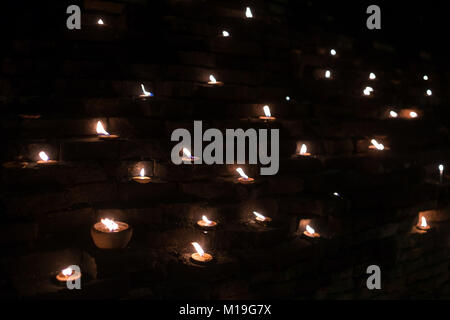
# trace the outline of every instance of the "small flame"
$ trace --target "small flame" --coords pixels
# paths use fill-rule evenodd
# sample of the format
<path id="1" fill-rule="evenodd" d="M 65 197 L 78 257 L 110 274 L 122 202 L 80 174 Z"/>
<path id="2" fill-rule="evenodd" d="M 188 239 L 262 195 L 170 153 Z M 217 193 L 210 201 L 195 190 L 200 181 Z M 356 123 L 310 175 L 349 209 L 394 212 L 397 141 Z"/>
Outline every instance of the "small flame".
<path id="1" fill-rule="evenodd" d="M 212 224 L 212 220 L 211 222 L 204 214 L 202 217 L 202 219 L 206 224 L 211 225 Z"/>
<path id="2" fill-rule="evenodd" d="M 393 118 L 397 118 L 398 116 L 397 112 L 393 111 L 390 111 L 390 116 Z"/>
<path id="3" fill-rule="evenodd" d="M 214 76 L 211 74 L 209 77 L 211 83 L 217 83 L 217 82 Z"/>
<path id="4" fill-rule="evenodd" d="M 374 139 L 371 140 L 372 145 L 374 145 L 376 149 L 380 150 L 384 150 L 384 145 L 382 144 L 380 144 Z"/>
<path id="5" fill-rule="evenodd" d="M 300 151 L 300 155 L 303 155 L 307 153 L 307 146 L 304 144 L 302 144 Z"/>
<path id="6" fill-rule="evenodd" d="M 427 221 L 425 217 L 422 217 L 421 220 L 421 227 L 426 228 L 428 226 Z"/>
<path id="7" fill-rule="evenodd" d="M 141 88 L 143 92 L 143 95 L 146 96 L 152 96 L 152 93 L 147 91 L 146 90 L 143 84 L 141 84 Z"/>
<path id="8" fill-rule="evenodd" d="M 415 112 L 414 111 L 410 112 L 410 117 L 413 118 L 417 118 L 418 116 L 419 115 Z"/>
<path id="9" fill-rule="evenodd" d="M 104 23 L 102 19 L 99 19 L 97 23 L 100 25 L 103 25 Z"/>
<path id="10" fill-rule="evenodd" d="M 266 219 L 266 217 L 262 215 L 257 212 L 253 211 L 253 213 L 257 218 L 258 220 L 265 221 Z"/>
<path id="11" fill-rule="evenodd" d="M 430 96 L 432 95 L 432 90 L 428 89 L 427 91 L 427 95 Z"/>
<path id="12" fill-rule="evenodd" d="M 48 162 L 49 158 L 47 154 L 43 151 L 42 150 L 39 154 L 39 156 L 42 160 L 46 162 L 47 160 Z"/>
<path id="13" fill-rule="evenodd" d="M 331 49 L 330 52 L 331 55 L 334 56 L 337 54 L 337 53 L 335 49 Z"/>
<path id="14" fill-rule="evenodd" d="M 196 242 L 192 242 L 191 244 L 192 244 L 199 255 L 203 257 L 205 253 L 201 246 Z"/>
<path id="15" fill-rule="evenodd" d="M 331 76 L 331 71 L 327 70 L 326 70 L 325 74 L 325 78 L 330 78 Z"/>
<path id="16" fill-rule="evenodd" d="M 264 112 L 266 117 L 271 117 L 271 114 L 270 109 L 268 105 L 265 105 L 263 108 Z"/>
<path id="17" fill-rule="evenodd" d="M 429 79 L 430 78 L 426 75 L 424 75 L 423 78 L 423 80 L 428 81 Z"/>
<path id="18" fill-rule="evenodd" d="M 440 164 L 438 168 L 440 172 L 442 174 L 444 170 L 444 165 L 441 164 L 441 166 Z"/>
<path id="19" fill-rule="evenodd" d="M 112 220 L 105 218 L 107 219 L 101 219 L 101 223 L 110 231 L 114 231 L 118 229 L 119 229 L 118 224 L 116 223 Z"/>
<path id="20" fill-rule="evenodd" d="M 376 75 L 374 73 L 370 73 L 369 78 L 371 80 L 372 80 L 376 79 Z"/>
<path id="21" fill-rule="evenodd" d="M 253 18 L 253 15 L 251 10 L 250 7 L 246 7 L 246 11 L 245 14 L 247 18 Z"/>
<path id="22" fill-rule="evenodd" d="M 311 227 L 308 225 L 307 224 L 306 229 L 307 233 L 314 235 L 315 234 L 315 230 Z"/>
<path id="23" fill-rule="evenodd" d="M 68 276 L 72 275 L 73 271 L 73 269 L 69 267 L 65 269 L 63 271 L 62 269 L 62 273 L 64 276 Z"/>
<path id="24" fill-rule="evenodd" d="M 143 177 L 145 176 L 145 171 L 143 167 L 140 171 L 140 176 Z"/>
<path id="25" fill-rule="evenodd" d="M 364 95 L 368 96 L 374 91 L 372 87 L 366 87 L 363 92 L 364 94 Z"/>
<path id="26" fill-rule="evenodd" d="M 285 97 L 286 101 L 290 101 L 291 100 L 290 96 L 287 96 Z"/>
<path id="27" fill-rule="evenodd" d="M 188 158 L 192 158 L 191 151 L 190 153 L 189 149 L 185 148 L 183 148 L 183 152 L 186 157 Z"/>
<path id="28" fill-rule="evenodd" d="M 230 36 L 229 32 L 224 30 L 225 31 L 222 31 L 223 38 L 224 37 L 229 37 Z"/>
<path id="29" fill-rule="evenodd" d="M 242 168 L 237 168 L 236 170 L 240 175 L 242 178 L 247 179 L 249 178 L 244 172 Z"/>
<path id="30" fill-rule="evenodd" d="M 96 128 L 97 134 L 102 135 L 110 135 L 104 128 L 101 121 L 98 121 L 97 126 L 97 130 Z"/>

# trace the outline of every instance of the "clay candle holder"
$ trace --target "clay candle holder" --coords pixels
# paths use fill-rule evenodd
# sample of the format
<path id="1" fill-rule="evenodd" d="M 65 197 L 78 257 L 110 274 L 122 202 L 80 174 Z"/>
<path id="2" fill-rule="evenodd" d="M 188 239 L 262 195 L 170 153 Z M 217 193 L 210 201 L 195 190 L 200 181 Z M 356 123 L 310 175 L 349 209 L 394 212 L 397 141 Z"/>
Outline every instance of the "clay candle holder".
<path id="1" fill-rule="evenodd" d="M 254 179 L 253 178 L 249 178 L 244 172 L 242 168 L 237 168 L 236 170 L 240 175 L 242 177 L 238 178 L 238 182 L 242 184 L 250 184 L 254 183 Z"/>
<path id="2" fill-rule="evenodd" d="M 73 281 L 78 280 L 82 276 L 81 272 L 78 272 L 69 267 L 68 267 L 56 275 L 56 280 L 59 282 L 64 283 L 62 282 Z"/>
<path id="3" fill-rule="evenodd" d="M 201 228 L 204 229 L 212 229 L 216 227 L 217 226 L 217 222 L 213 221 L 210 221 L 204 214 L 202 217 L 202 220 L 197 221 L 197 225 Z"/>
<path id="4" fill-rule="evenodd" d="M 266 116 L 261 116 L 258 118 L 264 121 L 273 121 L 277 118 L 273 117 L 272 117 L 269 106 L 267 105 L 266 104 L 263 108 L 265 115 Z"/>
<path id="5" fill-rule="evenodd" d="M 42 160 L 38 160 L 37 163 L 39 165 L 53 165 L 59 163 L 55 160 L 49 160 L 49 158 L 47 154 L 43 151 L 42 150 L 39 154 L 39 156 L 41 159 Z"/>
<path id="6" fill-rule="evenodd" d="M 196 242 L 192 242 L 192 244 L 197 252 L 192 254 L 191 257 L 192 260 L 198 263 L 207 263 L 211 261 L 212 261 L 213 258 L 211 254 L 205 253 L 201 246 Z"/>
<path id="7" fill-rule="evenodd" d="M 126 223 L 118 221 L 114 221 L 109 219 L 102 219 L 101 221 L 93 225 L 91 229 L 91 236 L 95 245 L 101 249 L 116 249 L 125 248 L 131 239 L 132 235 L 132 228 Z"/>
<path id="8" fill-rule="evenodd" d="M 192 156 L 191 152 L 187 148 L 183 148 L 183 154 L 182 161 L 187 162 L 193 162 L 199 159 L 198 157 Z"/>
<path id="9" fill-rule="evenodd" d="M 104 140 L 111 140 L 116 139 L 119 137 L 116 135 L 110 135 L 104 128 L 101 121 L 98 121 L 96 130 L 98 135 L 99 139 Z"/>
<path id="10" fill-rule="evenodd" d="M 146 184 L 150 182 L 152 178 L 145 176 L 145 171 L 143 167 L 140 171 L 140 175 L 132 178 L 135 182 L 142 184 Z"/>
<path id="11" fill-rule="evenodd" d="M 255 220 L 259 223 L 264 225 L 271 222 L 273 220 L 269 217 L 266 217 L 257 212 L 253 211 L 253 213 L 255 216 Z"/>
<path id="12" fill-rule="evenodd" d="M 210 82 L 209 80 L 208 85 L 215 86 L 221 86 L 224 84 L 221 82 L 217 81 L 213 75 L 212 74 L 209 76 Z"/>
<path id="13" fill-rule="evenodd" d="M 306 236 L 310 238 L 320 238 L 320 234 L 316 233 L 314 229 L 308 225 L 306 226 L 306 230 L 302 233 Z"/>
<path id="14" fill-rule="evenodd" d="M 420 224 L 417 225 L 416 228 L 423 231 L 427 231 L 430 230 L 431 227 L 427 224 L 427 221 L 425 217 L 421 217 L 421 219 L 419 220 L 421 220 Z"/>
<path id="15" fill-rule="evenodd" d="M 39 114 L 19 114 L 19 117 L 23 118 L 21 119 L 33 120 L 41 118 L 41 115 Z"/>
<path id="16" fill-rule="evenodd" d="M 152 97 L 154 96 L 152 92 L 150 92 L 146 91 L 146 90 L 143 84 L 141 84 L 141 88 L 143 93 L 139 96 L 142 100 L 146 100 L 146 98 Z"/>

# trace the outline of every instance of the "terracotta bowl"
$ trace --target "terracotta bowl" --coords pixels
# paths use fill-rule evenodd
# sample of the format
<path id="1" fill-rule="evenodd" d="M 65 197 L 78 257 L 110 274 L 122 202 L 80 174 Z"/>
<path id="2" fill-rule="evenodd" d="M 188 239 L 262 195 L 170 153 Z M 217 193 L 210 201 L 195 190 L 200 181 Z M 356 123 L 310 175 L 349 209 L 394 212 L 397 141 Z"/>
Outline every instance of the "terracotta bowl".
<path id="1" fill-rule="evenodd" d="M 119 226 L 119 231 L 115 232 L 106 232 L 101 222 L 96 223 L 91 229 L 91 236 L 94 243 L 98 248 L 103 249 L 116 249 L 125 248 L 128 244 L 131 239 L 132 235 L 132 229 L 127 223 L 115 221 Z"/>

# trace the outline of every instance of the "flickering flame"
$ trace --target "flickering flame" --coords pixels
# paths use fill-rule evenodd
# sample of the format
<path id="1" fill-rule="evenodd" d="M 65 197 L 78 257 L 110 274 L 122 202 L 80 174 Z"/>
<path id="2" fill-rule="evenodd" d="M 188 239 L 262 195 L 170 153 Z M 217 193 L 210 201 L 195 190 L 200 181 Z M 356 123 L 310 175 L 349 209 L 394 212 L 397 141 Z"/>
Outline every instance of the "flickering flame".
<path id="1" fill-rule="evenodd" d="M 111 232 L 117 230 L 119 228 L 118 224 L 114 222 L 114 221 L 107 218 L 103 219 L 101 219 L 101 223 Z"/>
<path id="2" fill-rule="evenodd" d="M 393 111 L 390 111 L 390 116 L 393 118 L 397 118 L 398 116 L 397 112 Z"/>
<path id="3" fill-rule="evenodd" d="M 62 273 L 64 276 L 68 276 L 72 275 L 73 271 L 73 269 L 69 267 L 65 269 L 63 271 L 62 269 Z"/>
<path id="4" fill-rule="evenodd" d="M 374 73 L 370 73 L 369 78 L 371 80 L 372 80 L 376 79 L 376 75 Z"/>
<path id="5" fill-rule="evenodd" d="M 223 38 L 224 37 L 229 37 L 230 36 L 229 32 L 224 30 L 225 31 L 222 31 Z"/>
<path id="6" fill-rule="evenodd" d="M 199 255 L 203 257 L 205 253 L 201 246 L 196 242 L 192 242 L 191 244 L 192 244 Z"/>
<path id="7" fill-rule="evenodd" d="M 426 75 L 424 75 L 423 78 L 423 80 L 428 81 L 429 79 L 430 78 Z"/>
<path id="8" fill-rule="evenodd" d="M 253 211 L 253 214 L 256 216 L 257 220 L 264 221 L 266 220 L 266 217 L 262 215 L 257 212 Z"/>
<path id="9" fill-rule="evenodd" d="M 421 220 L 421 225 L 419 225 L 423 228 L 426 228 L 428 226 L 427 221 L 425 217 L 422 217 Z"/>
<path id="10" fill-rule="evenodd" d="M 100 25 L 103 25 L 104 23 L 102 19 L 99 19 L 97 23 Z"/>
<path id="11" fill-rule="evenodd" d="M 337 197 L 340 197 L 340 194 L 338 192 L 334 192 L 333 195 Z"/>
<path id="12" fill-rule="evenodd" d="M 307 153 L 307 146 L 304 144 L 302 144 L 300 151 L 300 155 L 303 155 Z"/>
<path id="13" fill-rule="evenodd" d="M 286 96 L 285 100 L 286 98 L 286 101 L 290 101 L 291 97 L 290 99 L 290 96 Z"/>
<path id="14" fill-rule="evenodd" d="M 147 91 L 146 90 L 143 84 L 141 84 L 141 88 L 143 92 L 143 95 L 146 96 L 152 96 L 152 93 Z"/>
<path id="15" fill-rule="evenodd" d="M 250 7 L 246 7 L 246 11 L 245 14 L 247 18 L 253 18 L 253 15 L 251 10 Z"/>
<path id="16" fill-rule="evenodd" d="M 185 148 L 183 148 L 183 152 L 186 157 L 188 158 L 192 158 L 191 151 L 190 153 L 189 149 Z"/>
<path id="17" fill-rule="evenodd" d="M 311 227 L 308 225 L 307 224 L 306 229 L 307 233 L 314 235 L 315 234 L 315 230 Z"/>
<path id="18" fill-rule="evenodd" d="M 410 112 L 410 117 L 413 118 L 417 118 L 418 116 L 419 115 L 415 112 L 414 111 Z"/>
<path id="19" fill-rule="evenodd" d="M 45 162 L 49 160 L 49 158 L 47 154 L 43 151 L 42 150 L 39 154 L 39 157 L 43 160 L 41 161 L 45 161 Z"/>
<path id="20" fill-rule="evenodd" d="M 264 112 L 266 117 L 271 117 L 271 114 L 270 109 L 268 105 L 265 105 L 263 108 Z"/>
<path id="21" fill-rule="evenodd" d="M 371 142 L 374 146 L 374 147 L 378 149 L 379 150 L 384 150 L 384 146 L 380 143 L 378 143 L 378 141 L 374 139 L 373 138 Z"/>
<path id="22" fill-rule="evenodd" d="M 140 171 L 140 176 L 143 177 L 145 176 L 145 171 L 143 167 Z"/>
<path id="23" fill-rule="evenodd" d="M 337 53 L 335 49 L 331 49 L 330 52 L 331 55 L 334 56 L 337 54 Z"/>
<path id="24" fill-rule="evenodd" d="M 97 132 L 97 134 L 102 135 L 110 135 L 104 128 L 101 121 L 98 121 L 96 130 Z"/>
<path id="25" fill-rule="evenodd" d="M 430 96 L 432 95 L 432 90 L 428 89 L 427 91 L 427 95 Z"/>
<path id="26" fill-rule="evenodd" d="M 441 164 L 441 166 L 440 164 L 438 168 L 440 172 L 442 174 L 444 170 L 444 165 Z"/>
<path id="27" fill-rule="evenodd" d="M 209 78 L 211 83 L 217 83 L 217 82 L 214 76 L 211 74 Z"/>
<path id="28" fill-rule="evenodd" d="M 325 78 L 330 78 L 331 76 L 331 72 L 328 70 L 326 70 L 325 74 Z"/>
<path id="29" fill-rule="evenodd" d="M 363 92 L 364 94 L 364 95 L 368 96 L 372 93 L 370 92 L 373 92 L 373 88 L 371 87 L 366 87 Z"/>
<path id="30" fill-rule="evenodd" d="M 242 168 L 237 168 L 236 170 L 240 175 L 243 179 L 247 179 L 249 178 L 244 172 Z"/>
<path id="31" fill-rule="evenodd" d="M 206 224 L 211 225 L 212 224 L 212 220 L 211 222 L 204 214 L 202 217 L 202 219 Z"/>

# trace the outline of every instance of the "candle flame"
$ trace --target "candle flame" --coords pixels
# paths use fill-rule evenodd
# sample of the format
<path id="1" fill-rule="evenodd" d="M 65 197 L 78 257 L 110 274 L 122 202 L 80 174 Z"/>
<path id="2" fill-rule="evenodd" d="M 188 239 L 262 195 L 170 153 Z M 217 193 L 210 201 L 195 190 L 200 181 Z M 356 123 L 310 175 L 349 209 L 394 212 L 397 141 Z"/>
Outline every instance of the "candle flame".
<path id="1" fill-rule="evenodd" d="M 152 93 L 147 91 L 146 90 L 143 84 L 141 84 L 141 88 L 143 92 L 143 95 L 146 96 L 152 96 Z"/>
<path id="2" fill-rule="evenodd" d="M 212 220 L 211 222 L 204 214 L 202 217 L 202 219 L 206 224 L 211 225 L 212 224 Z"/>
<path id="3" fill-rule="evenodd" d="M 271 114 L 270 109 L 268 105 L 265 105 L 263 108 L 264 112 L 266 117 L 271 117 Z"/>
<path id="4" fill-rule="evenodd" d="M 390 111 L 390 116 L 393 118 L 397 118 L 398 115 L 397 112 L 393 111 Z"/>
<path id="5" fill-rule="evenodd" d="M 205 253 L 201 246 L 196 242 L 192 242 L 191 244 L 192 244 L 199 255 L 203 257 Z"/>
<path id="6" fill-rule="evenodd" d="M 363 92 L 364 94 L 364 95 L 368 96 L 373 92 L 373 88 L 371 87 L 366 87 Z"/>
<path id="7" fill-rule="evenodd" d="M 257 212 L 253 211 L 253 214 L 256 216 L 257 220 L 265 221 L 266 219 L 266 217 L 262 215 Z"/>
<path id="8" fill-rule="evenodd" d="M 327 70 L 326 70 L 325 74 L 325 78 L 330 78 L 331 76 L 331 71 Z"/>
<path id="9" fill-rule="evenodd" d="M 428 79 L 429 81 L 429 77 L 426 75 L 424 75 L 423 78 L 423 80 L 427 81 Z"/>
<path id="10" fill-rule="evenodd" d="M 189 149 L 185 148 L 183 148 L 183 152 L 186 157 L 191 158 L 192 158 L 191 151 L 190 153 Z"/>
<path id="11" fill-rule="evenodd" d="M 300 155 L 303 155 L 307 153 L 307 146 L 304 144 L 302 144 L 300 151 Z"/>
<path id="12" fill-rule="evenodd" d="M 229 35 L 229 32 L 224 30 L 225 31 L 222 31 L 223 38 L 224 37 L 229 37 L 230 33 Z"/>
<path id="13" fill-rule="evenodd" d="M 376 79 L 376 75 L 374 73 L 370 73 L 369 78 L 371 80 L 372 80 Z"/>
<path id="14" fill-rule="evenodd" d="M 119 228 L 117 223 L 114 222 L 114 221 L 107 218 L 103 219 L 101 219 L 101 223 L 111 232 L 117 230 Z"/>
<path id="15" fill-rule="evenodd" d="M 379 143 L 374 139 L 371 140 L 372 145 L 374 145 L 376 149 L 380 150 L 384 150 L 384 145 Z"/>
<path id="16" fill-rule="evenodd" d="M 427 221 L 425 217 L 422 217 L 421 220 L 421 227 L 426 228 L 428 226 Z"/>
<path id="17" fill-rule="evenodd" d="M 253 18 L 253 15 L 251 10 L 250 7 L 246 7 L 246 11 L 245 13 L 247 18 Z"/>
<path id="18" fill-rule="evenodd" d="M 242 178 L 247 179 L 249 178 L 244 172 L 242 168 L 237 168 L 236 170 L 240 175 Z"/>
<path id="19" fill-rule="evenodd" d="M 427 91 L 427 95 L 430 96 L 432 95 L 432 90 L 428 89 Z"/>
<path id="20" fill-rule="evenodd" d="M 46 162 L 47 160 L 48 162 L 49 158 L 47 154 L 43 151 L 42 150 L 39 154 L 39 156 L 42 160 Z"/>
<path id="21" fill-rule="evenodd" d="M 68 276 L 72 275 L 73 271 L 73 269 L 69 267 L 65 269 L 63 271 L 62 269 L 62 273 L 64 276 Z"/>
<path id="22" fill-rule="evenodd" d="M 211 83 L 217 83 L 217 82 L 214 76 L 211 74 L 209 77 Z"/>
<path id="23" fill-rule="evenodd" d="M 337 54 L 337 53 L 335 49 L 331 49 L 330 52 L 331 55 L 334 56 Z"/>
<path id="24" fill-rule="evenodd" d="M 104 128 L 101 121 L 98 121 L 96 130 L 97 132 L 97 134 L 102 135 L 110 135 Z"/>
<path id="25" fill-rule="evenodd" d="M 143 167 L 140 171 L 140 176 L 143 177 L 145 176 L 145 171 Z"/>
<path id="26" fill-rule="evenodd" d="M 100 25 L 103 25 L 104 23 L 102 19 L 99 19 L 97 23 Z"/>
<path id="27" fill-rule="evenodd" d="M 441 174 L 443 173 L 444 169 L 444 165 L 440 164 L 442 165 L 438 165 L 440 166 L 438 167 Z"/>
<path id="28" fill-rule="evenodd" d="M 410 112 L 410 117 L 413 118 L 417 118 L 418 116 L 419 115 L 415 112 L 414 111 Z"/>
<path id="29" fill-rule="evenodd" d="M 307 233 L 314 235 L 315 234 L 315 230 L 311 227 L 308 225 L 307 224 L 306 229 Z"/>

